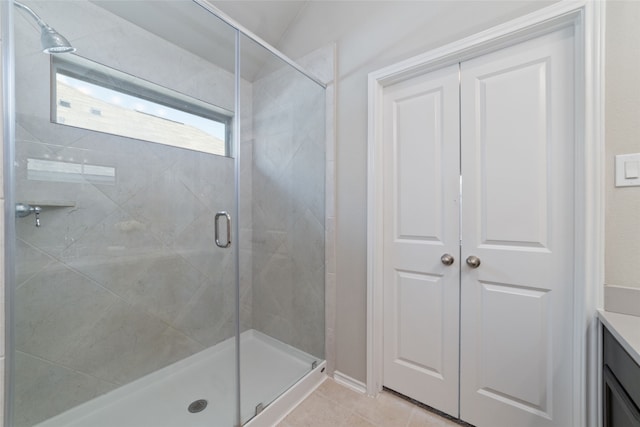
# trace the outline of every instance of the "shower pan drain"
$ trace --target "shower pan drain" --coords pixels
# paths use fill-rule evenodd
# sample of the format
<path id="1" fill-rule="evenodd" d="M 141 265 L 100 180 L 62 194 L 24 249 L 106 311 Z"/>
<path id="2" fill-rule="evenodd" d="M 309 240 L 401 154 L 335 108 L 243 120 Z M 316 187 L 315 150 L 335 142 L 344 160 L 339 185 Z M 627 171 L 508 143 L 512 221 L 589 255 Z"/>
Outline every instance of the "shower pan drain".
<path id="1" fill-rule="evenodd" d="M 207 400 L 203 399 L 199 399 L 191 403 L 188 407 L 188 411 L 191 413 L 198 413 L 202 411 L 206 408 L 208 404 Z"/>

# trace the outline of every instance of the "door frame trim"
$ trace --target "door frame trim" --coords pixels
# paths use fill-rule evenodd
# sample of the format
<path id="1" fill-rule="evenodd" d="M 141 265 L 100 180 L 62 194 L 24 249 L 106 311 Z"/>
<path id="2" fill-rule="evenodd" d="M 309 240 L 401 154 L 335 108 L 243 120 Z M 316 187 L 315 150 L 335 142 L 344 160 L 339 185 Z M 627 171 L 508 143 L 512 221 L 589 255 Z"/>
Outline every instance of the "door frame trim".
<path id="1" fill-rule="evenodd" d="M 383 212 L 382 103 L 385 87 L 448 65 L 463 61 L 562 28 L 573 27 L 575 38 L 575 128 L 576 142 L 574 151 L 575 167 L 574 285 L 573 390 L 579 397 L 574 400 L 573 411 L 574 427 L 587 426 L 592 427 L 601 426 L 600 387 L 598 344 L 597 309 L 603 305 L 604 261 L 604 32 L 605 2 L 581 0 L 573 2 L 560 2 L 474 35 L 370 73 L 368 77 L 368 172 L 367 243 L 367 394 L 375 396 L 382 390 L 383 356 Z"/>

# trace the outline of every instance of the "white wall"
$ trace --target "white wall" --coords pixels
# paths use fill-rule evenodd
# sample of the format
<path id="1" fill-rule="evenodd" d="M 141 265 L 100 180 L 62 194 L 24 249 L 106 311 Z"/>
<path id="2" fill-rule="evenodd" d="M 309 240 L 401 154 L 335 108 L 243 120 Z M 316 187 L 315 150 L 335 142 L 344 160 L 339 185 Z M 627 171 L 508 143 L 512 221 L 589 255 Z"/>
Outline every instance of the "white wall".
<path id="1" fill-rule="evenodd" d="M 532 1 L 357 1 L 329 2 L 312 1 L 307 4 L 276 47 L 294 58 L 334 40 L 337 46 L 336 188 L 336 273 L 336 370 L 362 382 L 366 380 L 366 284 L 367 126 L 367 76 L 369 72 L 475 33 L 546 6 L 550 2 Z"/>
<path id="2" fill-rule="evenodd" d="M 640 222 L 637 217 L 640 210 L 640 187 L 628 187 L 616 188 L 614 184 L 615 163 L 615 155 L 640 152 L 640 81 L 638 74 L 640 67 L 640 1 L 611 1 L 607 3 L 606 42 L 606 144 L 605 163 L 606 169 L 605 190 L 606 194 L 605 255 L 605 284 L 640 289 Z"/>

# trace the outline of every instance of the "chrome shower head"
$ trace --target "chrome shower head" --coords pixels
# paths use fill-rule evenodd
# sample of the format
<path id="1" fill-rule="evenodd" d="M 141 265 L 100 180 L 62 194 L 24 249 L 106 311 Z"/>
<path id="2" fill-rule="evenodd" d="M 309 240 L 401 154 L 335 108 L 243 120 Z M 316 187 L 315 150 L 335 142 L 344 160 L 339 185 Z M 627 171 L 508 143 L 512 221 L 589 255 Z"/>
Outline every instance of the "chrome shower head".
<path id="1" fill-rule="evenodd" d="M 26 11 L 35 19 L 41 30 L 41 43 L 44 53 L 53 54 L 74 52 L 76 50 L 67 39 L 56 31 L 45 22 L 29 7 L 15 0 L 14 1 L 14 5 Z"/>
<path id="2" fill-rule="evenodd" d="M 51 27 L 45 24 L 46 25 L 41 27 L 41 44 L 43 48 L 43 52 L 48 54 L 69 53 L 76 51 L 76 50 L 65 37 L 60 34 Z"/>

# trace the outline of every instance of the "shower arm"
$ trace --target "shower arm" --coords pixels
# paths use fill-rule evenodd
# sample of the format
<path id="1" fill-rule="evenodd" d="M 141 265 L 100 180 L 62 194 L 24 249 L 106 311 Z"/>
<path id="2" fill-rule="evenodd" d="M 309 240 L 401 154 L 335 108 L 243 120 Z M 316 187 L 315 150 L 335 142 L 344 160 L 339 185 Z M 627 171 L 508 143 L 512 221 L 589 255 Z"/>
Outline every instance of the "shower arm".
<path id="1" fill-rule="evenodd" d="M 46 29 L 51 28 L 45 21 L 41 19 L 39 15 L 38 15 L 29 7 L 15 0 L 13 2 L 15 6 L 22 9 L 26 11 L 34 18 L 41 29 Z"/>
<path id="2" fill-rule="evenodd" d="M 51 54 L 68 53 L 73 52 L 76 50 L 66 38 L 56 31 L 50 26 L 37 14 L 29 7 L 16 0 L 13 0 L 13 4 L 17 7 L 25 11 L 35 20 L 41 31 L 40 39 L 43 50 L 44 53 Z"/>

